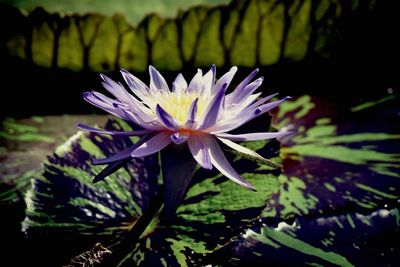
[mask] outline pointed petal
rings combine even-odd
[[[291,132],[281,131],[283,132],[264,132],[258,133],[240,134],[234,135],[225,133],[217,134],[218,137],[220,137],[235,141],[251,141],[264,140],[268,139],[279,138],[293,133]]]
[[[272,95],[260,100],[246,108],[235,116],[228,120],[224,121],[217,125],[206,130],[210,133],[215,134],[228,132],[237,128],[268,111],[275,107],[279,105],[291,97],[287,97],[281,100],[272,102],[264,105],[268,105],[268,109],[264,107],[263,111],[258,109],[257,106],[258,104],[264,102],[275,95]]]
[[[254,77],[258,74],[259,70],[258,68],[254,70],[238,85],[234,91],[234,92],[238,91],[239,92],[249,84]]]
[[[196,117],[197,109],[198,98],[196,98],[192,103],[189,109],[189,111],[186,123],[185,124],[186,127],[191,128],[195,122]]]
[[[160,123],[155,115],[151,116],[146,114],[141,113],[140,110],[136,110],[136,112],[134,112],[125,106],[118,103],[114,103],[113,105],[118,112],[124,115],[127,119],[128,120],[133,122],[139,126],[144,129],[156,131],[154,130],[160,130],[164,129],[164,126]]]
[[[235,66],[231,68],[230,71],[225,74],[219,79],[217,81],[213,87],[212,90],[212,94],[213,94],[219,91],[220,88],[225,84],[227,84],[227,88],[228,87],[232,80],[234,76],[237,71],[237,67]]]
[[[102,109],[111,114],[121,118],[123,119],[127,119],[127,117],[122,113],[115,109],[115,108],[112,103],[116,101],[114,100],[113,100],[99,93],[95,92],[84,92],[82,96],[84,100],[97,107]],[[99,95],[103,96],[101,97],[97,96]]]
[[[192,79],[187,89],[188,92],[202,92],[204,88],[203,81],[202,76],[203,78],[202,70],[200,69],[199,68],[197,72],[195,75]]]
[[[262,93],[257,93],[255,94],[249,95],[248,97],[244,98],[244,100],[234,105],[229,105],[225,104],[225,109],[228,111],[224,114],[229,115],[225,117],[227,117],[230,115],[234,115],[234,117],[235,117],[246,109],[256,101],[257,99]]]
[[[79,123],[75,126],[78,128],[82,130],[83,130],[96,133],[113,135],[130,136],[138,136],[150,133],[151,132],[150,130],[146,130],[128,131],[110,131],[102,129],[95,128],[89,125],[83,124],[84,123]]]
[[[167,112],[158,104],[157,104],[156,108],[156,112],[157,116],[164,126],[170,130],[177,130],[179,125],[178,124],[171,115]]]
[[[127,148],[107,158],[99,159],[94,159],[92,162],[93,165],[101,165],[119,161],[129,158],[131,158],[131,153],[137,148],[143,144],[151,138],[151,136],[149,135],[145,135],[147,136],[144,136],[137,142],[130,147]]]
[[[148,95],[149,89],[142,81],[130,73],[126,70],[125,69],[121,69],[121,71],[120,71],[126,83],[129,87],[133,93],[141,99]]]
[[[210,95],[211,93],[212,88],[215,82],[216,71],[216,67],[215,64],[213,64],[210,70],[203,76],[204,92],[206,95]]]
[[[152,66],[149,66],[150,80],[150,90],[153,92],[160,91],[164,91],[168,92],[169,90],[169,88],[165,80],[161,74]]]
[[[227,160],[224,154],[216,141],[214,137],[208,136],[206,137],[210,152],[210,156],[213,167],[214,166],[224,175],[228,178],[242,186],[243,186],[254,191],[255,191],[255,188],[249,183],[242,178],[232,167]]]
[[[173,84],[172,91],[175,92],[179,93],[179,94],[183,92],[187,89],[188,85],[185,79],[182,74],[178,74],[178,75],[174,81]]]
[[[238,105],[246,100],[262,83],[264,78],[262,77],[261,77],[244,87],[240,89],[236,89],[232,94],[227,95],[226,100],[227,105]]]
[[[193,135],[189,137],[188,141],[188,145],[191,153],[195,159],[199,164],[202,168],[208,169],[212,169],[212,166],[209,153],[207,146],[207,144],[200,138],[202,137],[193,136]]]
[[[219,137],[218,138],[219,140],[226,145],[235,150],[241,153],[257,158],[263,161],[269,161],[266,159],[256,152],[248,148],[233,142],[231,140]]]
[[[171,142],[170,135],[170,134],[163,132],[157,134],[150,139],[134,150],[131,154],[132,157],[142,157],[150,155],[155,153],[159,151],[165,147]]]
[[[226,82],[214,96],[209,105],[205,111],[202,119],[199,125],[199,129],[206,129],[216,124],[216,123],[222,114],[223,113],[225,92],[227,88]]]
[[[103,81],[102,84],[105,89],[110,93],[120,100],[127,103],[130,103],[131,101],[132,96],[128,94],[124,87],[119,84],[111,79],[107,76],[103,74],[100,74],[101,77]]]
[[[246,108],[247,109],[249,110],[253,110],[257,107],[269,100],[279,94],[277,93],[270,95],[259,100],[254,103]]]
[[[117,101],[120,102],[120,101],[113,99],[110,98],[101,93],[94,91],[90,92],[85,92],[84,95],[85,97],[85,94],[90,94],[94,97],[103,102],[112,106],[113,103]]]
[[[172,134],[171,137],[171,141],[172,141],[176,144],[181,144],[185,142],[189,138],[189,134],[177,132],[177,133]]]
[[[128,158],[123,160],[111,163],[106,167],[99,173],[96,175],[92,182],[92,183],[96,183],[103,180],[108,176],[115,172],[122,167],[123,167],[123,165],[131,160],[132,159]]]
[[[255,114],[257,115],[262,114],[269,111],[270,110],[278,106],[287,100],[291,98],[291,97],[288,96],[283,99],[269,103],[260,106],[255,110]]]

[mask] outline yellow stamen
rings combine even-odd
[[[154,96],[154,100],[176,120],[182,125],[187,121],[190,108],[191,105],[196,98],[198,97],[196,119],[201,118],[204,112],[207,105],[207,100],[201,95],[197,93],[183,93],[169,92],[167,93],[163,92],[159,92]]]

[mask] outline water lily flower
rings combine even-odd
[[[191,154],[201,167],[208,169],[216,168],[224,175],[238,184],[250,189],[255,190],[253,186],[239,175],[233,168],[226,158],[217,141],[243,153],[255,155],[256,153],[232,141],[248,141],[269,139],[285,136],[289,132],[263,132],[240,134],[233,134],[229,132],[274,108],[290,97],[267,103],[275,94],[260,99],[261,93],[255,93],[256,89],[262,84],[263,78],[253,79],[258,73],[258,68],[252,72],[230,93],[226,94],[227,89],[237,71],[237,67],[233,67],[220,78],[216,80],[216,68],[214,64],[204,76],[200,68],[188,84],[181,73],[177,76],[170,89],[165,79],[153,66],[149,66],[150,80],[150,87],[126,70],[120,70],[123,78],[133,94],[128,93],[122,84],[114,81],[101,73],[102,84],[107,91],[113,95],[115,99],[110,98],[103,94],[93,91],[84,93],[83,98],[90,103],[114,115],[138,125],[141,129],[133,131],[109,131],[82,124],[76,125],[81,129],[97,133],[114,135],[141,136],[140,140],[132,146],[108,158],[93,161],[94,164],[109,164],[106,173],[122,164],[120,163],[135,157],[144,157],[155,153],[161,150],[171,143],[180,144],[186,142]]]

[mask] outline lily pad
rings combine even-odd
[[[305,95],[282,105],[274,117],[274,125],[280,129],[284,128],[296,132],[292,138],[281,139],[282,146],[281,153],[283,169],[283,174],[279,177],[280,189],[268,203],[263,215],[272,218],[290,218],[296,216],[318,214],[327,214],[342,211],[370,212],[386,205],[392,206],[396,204],[400,194],[400,182],[399,178],[400,156],[399,98],[395,96],[387,96],[381,99],[355,103],[353,99],[346,102],[340,98],[340,102],[325,98],[312,97]]]
[[[274,266],[291,266],[295,265],[318,266],[391,266],[397,262],[400,249],[398,245],[399,231],[399,210],[396,208],[391,210],[381,209],[366,215],[355,213],[349,213],[341,215],[313,219],[301,218],[290,224],[283,222],[274,227],[265,225],[246,232],[243,239],[235,246],[233,255],[230,264],[240,266],[244,264],[254,266],[261,266],[266,262]]]
[[[23,224],[25,231],[33,241],[50,237],[52,244],[63,242],[67,248],[57,252],[57,261],[64,260],[72,255],[76,255],[98,242],[106,247],[122,237],[138,219],[160,188],[161,180],[159,176],[160,169],[157,157],[153,156],[134,160],[102,182],[92,184],[93,177],[102,167],[91,165],[91,159],[104,157],[131,145],[132,140],[126,137],[104,136],[79,132],[57,149],[54,154],[44,164],[44,173],[33,181],[33,188],[27,194],[27,216]],[[227,244],[256,222],[269,198],[277,189],[277,177],[280,171],[265,165],[259,165],[246,159],[231,155],[229,160],[234,162],[235,169],[246,179],[256,187],[258,191],[254,192],[238,186],[215,170],[197,169],[183,203],[178,207],[176,219],[165,222],[154,219],[134,248],[119,262],[120,266],[157,266],[172,265],[189,266],[205,262],[205,256]],[[253,142],[248,145],[265,156],[266,142]],[[117,130],[129,127],[126,123],[110,121],[106,128],[110,130]]]

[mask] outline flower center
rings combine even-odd
[[[197,106],[197,110],[195,118],[197,119],[201,118],[207,106],[208,99],[206,99],[201,95],[197,93],[188,93],[184,92],[180,94],[175,92],[171,92],[167,93],[163,92],[158,92],[156,98],[159,105],[165,110],[176,120],[181,124],[185,124],[188,118],[188,114],[191,106],[194,100],[198,98]]]

